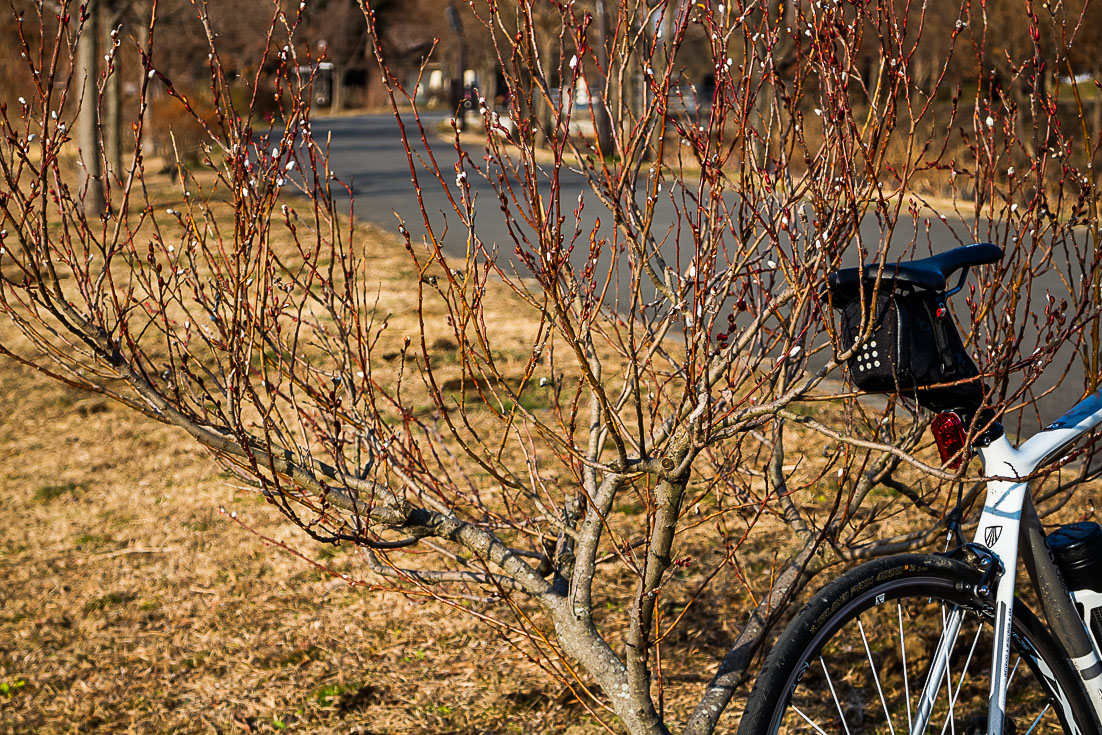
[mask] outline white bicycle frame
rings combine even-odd
[[[990,550],[1002,565],[1003,573],[998,579],[995,595],[994,645],[991,666],[991,690],[987,735],[1002,735],[1009,676],[1011,626],[1022,514],[1028,497],[1029,478],[1035,470],[1057,457],[1060,451],[1102,422],[1102,390],[1083,400],[1060,418],[1015,448],[1004,435],[979,450],[986,476],[994,478],[987,483],[987,494],[974,541]],[[949,616],[919,703],[919,715],[913,724],[911,735],[920,735],[925,730],[937,691],[945,682],[949,656],[960,628],[961,612]],[[1088,633],[1092,646],[1090,653],[1070,660],[1083,683],[1095,713],[1096,721],[1102,721],[1102,665],[1097,644]],[[1066,700],[1057,703],[1068,712],[1069,706]],[[1054,685],[1058,699],[1063,696],[1058,687]]]

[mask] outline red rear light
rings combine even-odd
[[[931,424],[931,429],[938,447],[942,464],[953,470],[958,469],[966,458],[965,452],[967,432],[961,418],[954,412],[937,413]]]

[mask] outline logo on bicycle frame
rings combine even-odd
[[[1000,537],[1002,532],[1002,525],[994,525],[986,528],[984,536],[985,544],[989,547],[993,547]]]

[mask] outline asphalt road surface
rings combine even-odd
[[[340,178],[351,188],[356,216],[397,231],[400,215],[416,241],[425,232],[399,128],[391,114],[378,114],[313,120],[315,139],[323,140],[330,135],[330,164]],[[465,246],[465,231],[456,225],[458,219],[440,184],[425,167],[429,157],[411,116],[406,123],[407,133],[415,146],[415,154],[423,159],[415,164],[419,181],[434,229],[439,235],[445,216],[451,228],[444,240],[446,249],[454,255],[463,255]],[[494,190],[485,178],[473,174],[468,178],[475,203],[477,232],[484,242],[499,244],[505,251],[512,252],[514,244]],[[458,189],[454,186],[456,153],[452,144],[441,136],[439,125],[446,117],[441,114],[426,114],[421,119],[432,143],[432,150],[443,176],[452,186],[454,196],[458,197]],[[581,193],[590,191],[580,176],[568,175],[560,181],[561,201],[573,204]],[[347,200],[347,194],[342,191],[340,197]]]
[[[314,139],[330,141],[330,166],[351,189],[355,215],[396,232],[400,216],[416,242],[425,232],[421,211],[412,185],[409,166],[396,122],[391,114],[314,119]],[[513,257],[515,244],[491,184],[475,174],[468,177],[475,200],[477,230],[484,243],[497,243],[503,256]],[[445,251],[462,257],[466,244],[465,234],[442,187],[420,163],[416,164],[419,180],[430,218],[438,235],[445,221],[450,225],[444,240]],[[927,235],[924,227],[919,240],[919,253],[928,248],[935,253],[971,242],[968,225],[958,220],[939,221],[934,217]],[[1082,372],[1069,375],[1060,388],[1040,402],[1042,424],[1053,420],[1076,402],[1081,394]],[[438,124],[445,118],[439,114],[423,116],[422,120],[444,179],[454,185],[456,153],[450,143],[438,135]],[[580,194],[587,194],[582,220],[590,228],[598,206],[581,177],[564,171],[560,182],[561,201],[565,209],[572,209]],[[869,244],[885,239],[876,220],[871,217],[861,224],[862,238]],[[907,243],[914,233],[914,223],[902,216],[891,239],[897,243]],[[662,232],[674,222],[672,206],[668,205],[657,213],[655,232]],[[411,118],[406,123],[410,139],[416,142],[415,153],[429,160]],[[1053,275],[1051,283],[1034,281],[1034,289],[1051,287],[1057,295],[1063,287]],[[1023,430],[1037,426],[1032,420]],[[566,211],[568,224],[573,215]]]

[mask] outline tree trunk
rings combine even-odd
[[[467,43],[459,16],[453,0],[450,1],[446,9],[449,22],[456,37],[456,43],[450,100],[455,119],[456,129],[462,133],[465,126],[466,111],[463,104],[465,96],[465,74],[467,62]]]
[[[331,88],[331,114],[338,114],[343,110],[344,86],[343,82],[344,68],[343,63],[335,61],[331,73],[332,77]]]
[[[121,130],[121,98],[119,76],[115,72],[107,77],[104,97],[106,112],[104,144],[107,167],[106,174],[118,178],[123,168]]]
[[[559,106],[565,112],[573,102],[574,87],[567,88],[562,84],[561,59],[557,37],[548,33],[549,37],[542,51],[541,63],[548,89],[554,90],[557,85],[560,90]],[[557,110],[553,110],[541,91],[536,93],[534,111],[537,119],[538,144],[550,148],[554,147],[556,128],[560,118]]]
[[[81,90],[79,114],[77,123],[80,158],[79,196],[85,215],[98,216],[105,209],[105,198],[103,185],[97,81],[98,77],[98,46],[97,42],[98,20],[101,11],[100,4],[93,0],[87,4],[88,20],[81,31],[77,51],[78,70],[76,77]]]
[[[495,99],[497,95],[497,67],[496,62],[484,64],[479,68],[478,92],[485,100],[486,107],[492,111],[496,109],[495,103]]]
[[[602,157],[606,158],[615,154],[610,117],[610,106],[614,100],[609,99],[613,89],[613,85],[609,83],[608,20],[603,0],[597,0],[596,7],[596,26],[598,37],[598,41],[596,49],[598,66],[600,66],[600,83],[598,87],[601,91],[600,102],[594,108],[597,145]]]
[[[113,67],[107,69],[108,75],[105,81],[104,98],[105,115],[104,128],[104,150],[107,166],[104,175],[118,178],[123,169],[122,154],[122,130],[120,76]],[[100,15],[101,21],[97,37],[104,40],[105,45],[112,44],[111,32],[120,22],[123,10],[117,0],[108,0]]]
[[[146,98],[141,101],[140,121],[143,131],[147,131],[150,123],[150,103],[155,87],[153,83],[154,79],[149,79]],[[139,21],[139,45],[145,52],[149,53],[151,42],[148,20]],[[137,89],[142,89],[143,84],[147,77],[147,71],[139,62],[138,69]],[[140,149],[137,153],[141,153]]]

